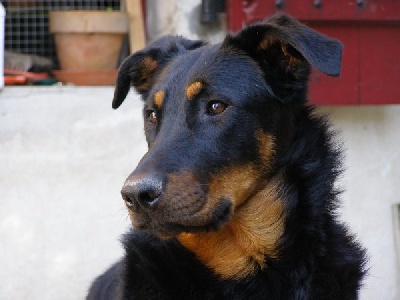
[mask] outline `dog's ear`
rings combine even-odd
[[[204,45],[204,41],[194,40],[189,40],[179,36],[166,36],[157,40],[142,50],[133,54],[124,60],[120,67],[118,72],[112,105],[114,109],[118,108],[122,103],[126,97],[131,86],[132,85],[139,94],[143,95],[150,90],[157,76],[167,63],[173,59],[174,57],[187,51],[195,49]]]
[[[339,76],[341,67],[342,45],[338,40],[328,37],[317,32],[304,25],[292,18],[284,14],[279,14],[265,21],[252,24],[242,30],[235,35],[228,35],[224,41],[221,47],[238,48],[243,51],[257,61],[264,73],[266,79],[271,86],[276,96],[283,102],[288,102],[300,94],[305,97],[310,70],[310,64],[317,69],[330,76]]]

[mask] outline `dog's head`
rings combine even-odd
[[[291,122],[291,112],[305,104],[310,65],[330,76],[336,76],[340,74],[341,44],[336,40],[323,36],[285,15],[279,15],[263,22],[253,24],[234,35],[228,35],[221,44],[209,45],[201,41],[194,41],[172,36],[163,37],[125,60],[119,70],[112,108],[118,108],[125,98],[131,85],[141,94],[144,102],[144,128],[149,149],[134,171],[127,179],[121,190],[135,227],[151,231],[161,236],[174,236],[183,232],[189,233],[216,230],[228,222],[237,211],[269,181],[276,168],[276,160],[290,139],[287,128]]]

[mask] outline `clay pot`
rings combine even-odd
[[[50,31],[54,34],[59,62],[62,70],[74,71],[91,70],[109,70],[116,69],[124,35],[128,32],[128,20],[127,16],[124,12],[92,11],[50,11]]]

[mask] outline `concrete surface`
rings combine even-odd
[[[117,111],[111,110],[112,87],[78,89],[71,87],[27,88],[6,88],[0,95],[0,193],[2,207],[0,213],[0,299],[83,299],[90,282],[112,262],[119,258],[123,252],[117,240],[129,225],[128,218],[119,191],[124,181],[146,149],[142,132],[141,103],[135,95]]]
[[[140,100],[132,93],[120,109],[113,111],[111,107],[112,87],[92,88],[57,87],[43,88],[25,87],[21,88],[7,88],[0,93],[0,191],[2,208],[0,214],[0,299],[83,299],[90,282],[110,264],[121,256],[122,252],[118,239],[130,225],[119,192],[123,182],[146,149],[142,129]],[[361,299],[398,299],[398,272],[391,211],[393,203],[399,203],[398,190],[400,175],[400,106],[384,106],[380,107],[334,107],[321,109],[331,114],[335,127],[341,130],[347,153],[346,163],[347,169],[341,182],[346,190],[343,195],[342,219],[351,225],[352,230],[367,247],[370,255],[370,275],[363,290]]]
[[[370,260],[369,265],[370,271],[361,295],[361,299],[370,300],[380,299],[391,300],[400,299],[399,268],[397,257],[400,250],[395,244],[395,235],[393,217],[393,206],[400,203],[399,193],[400,179],[400,134],[398,128],[400,128],[400,106],[363,106],[359,107],[336,107],[322,109],[330,114],[336,128],[340,129],[346,151],[345,165],[346,169],[341,184],[345,190],[342,196],[342,220],[349,224],[351,229],[368,249]]]
[[[147,14],[147,18],[146,22],[148,39],[151,41],[161,36],[166,34],[181,35],[190,39],[201,39],[206,40],[212,43],[220,42],[224,37],[226,33],[226,25],[225,14],[219,14],[220,22],[217,24],[202,24],[199,22],[200,18],[201,6],[200,0],[184,0],[186,1],[176,0],[161,1],[157,0],[146,0]]]

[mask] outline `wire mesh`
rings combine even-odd
[[[19,53],[32,54],[43,56],[52,59],[55,64],[58,65],[53,37],[49,31],[49,25],[48,12],[51,10],[121,10],[121,0],[83,0],[79,1],[63,0],[54,1],[52,0],[4,0],[2,3],[6,9],[5,28],[5,49],[11,51]]]

